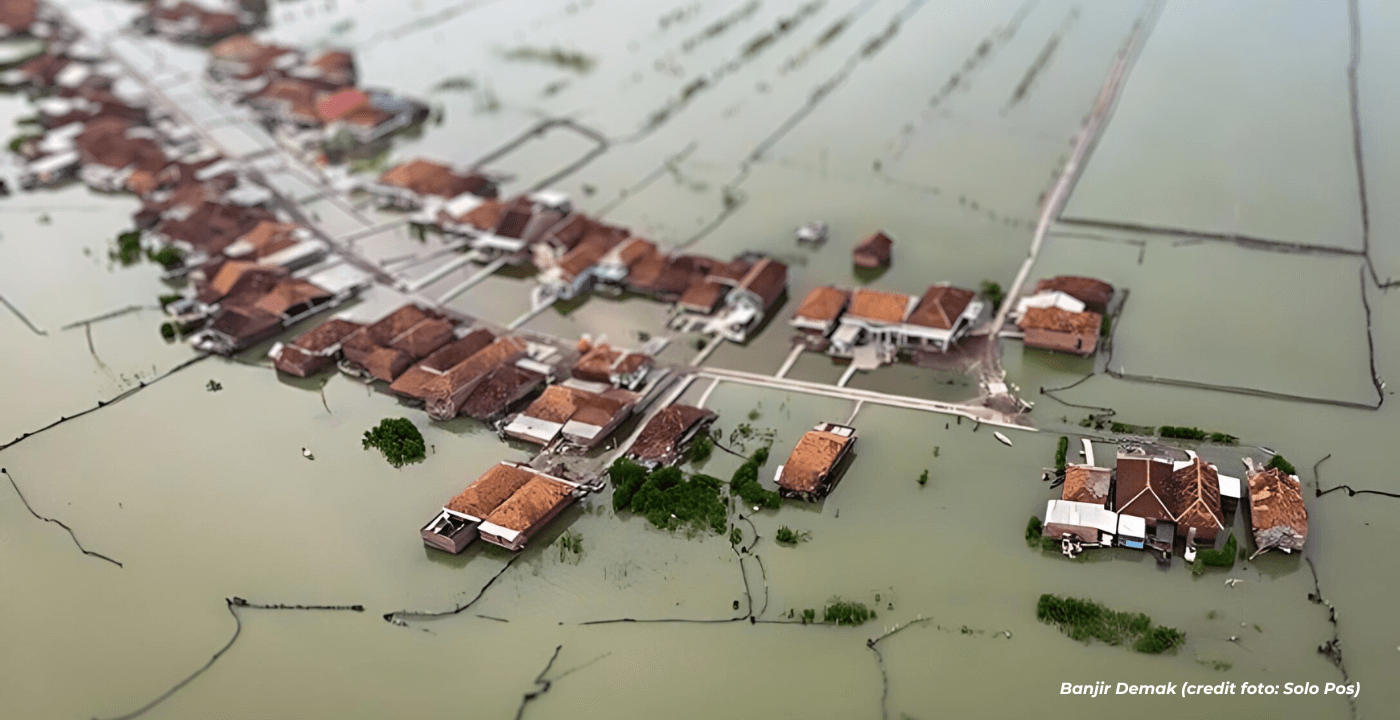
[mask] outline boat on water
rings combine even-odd
[[[1012,442],[1007,436],[997,430],[994,434],[994,437],[999,441],[1008,446],[1012,446]]]
[[[819,245],[823,244],[827,239],[829,228],[827,224],[823,222],[811,222],[803,225],[796,229],[795,234],[796,240],[801,244]]]

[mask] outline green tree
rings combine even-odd
[[[421,461],[426,458],[426,446],[422,434],[413,423],[405,418],[382,419],[379,425],[364,433],[362,444],[364,449],[377,448],[392,466],[399,468],[406,464]]]

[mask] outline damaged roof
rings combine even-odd
[[[827,431],[811,430],[804,434],[792,452],[783,468],[778,481],[779,486],[792,492],[807,493],[814,492],[821,487],[847,444],[853,440],[854,436],[841,436]]]
[[[1104,505],[1109,493],[1111,470],[1107,468],[1073,464],[1067,466],[1062,491],[1062,500]]]
[[[1017,324],[1023,329],[1039,329],[1057,332],[1087,335],[1097,335],[1101,326],[1101,315],[1093,312],[1073,312],[1056,307],[1032,307],[1027,309]]]
[[[909,324],[937,329],[950,330],[975,297],[974,291],[945,285],[934,285],[929,288],[905,321]]]
[[[680,440],[697,424],[713,420],[717,415],[706,409],[684,405],[671,405],[658,412],[644,427],[629,450],[630,454],[642,460],[663,463],[668,463],[674,460],[679,450],[677,446]]]

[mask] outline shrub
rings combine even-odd
[[[981,293],[990,303],[993,311],[999,310],[1004,298],[1004,292],[998,283],[988,280],[983,280],[980,287]]]
[[[379,425],[364,433],[362,444],[363,449],[377,448],[392,466],[399,468],[406,464],[421,461],[426,458],[426,446],[422,434],[413,423],[405,418],[382,419]]]
[[[1042,521],[1037,517],[1031,516],[1027,524],[1025,531],[1025,539],[1028,546],[1034,547],[1040,544],[1043,528]]]
[[[1159,430],[1159,435],[1164,438],[1171,438],[1193,440],[1204,440],[1207,436],[1206,432],[1198,428],[1192,427],[1162,426]]]
[[[928,469],[924,469],[919,477],[917,481],[920,486],[924,486],[927,484],[929,477],[929,473]]]
[[[809,624],[815,622],[815,610],[810,608],[802,610],[802,624]]]
[[[1058,441],[1055,459],[1057,473],[1064,473],[1067,466],[1067,456],[1069,445],[1069,439],[1065,436],[1061,436]]]
[[[630,507],[633,497],[645,481],[647,476],[646,468],[625,458],[618,458],[609,468],[607,472],[614,485],[613,505],[614,511],[620,512]]]
[[[1238,437],[1224,433],[1216,432],[1211,432],[1209,438],[1212,443],[1224,445],[1238,445]]]
[[[575,561],[579,560],[583,551],[582,538],[581,534],[570,529],[560,536],[559,542],[560,548],[560,561],[564,562],[571,553],[574,557]]]
[[[776,510],[781,504],[781,497],[777,492],[764,489],[758,479],[758,470],[766,461],[769,455],[768,446],[760,448],[736,470],[731,479],[729,490],[731,495],[738,494],[747,505]]]
[[[689,462],[692,464],[700,464],[708,460],[712,453],[714,445],[713,439],[708,435],[702,434],[692,443],[689,452]]]
[[[162,337],[167,340],[171,340],[175,339],[177,332],[175,325],[170,322],[166,322],[161,325],[160,330]]]
[[[1112,316],[1103,315],[1100,331],[1100,335],[1105,338],[1109,337],[1111,334]]]
[[[166,294],[160,295],[158,299],[160,305],[163,309],[172,303],[180,300],[183,296],[178,293],[174,293],[170,294]]]
[[[1196,558],[1193,562],[1192,571],[1193,575],[1202,575],[1206,566],[1215,567],[1233,568],[1238,550],[1238,543],[1232,532],[1221,550],[1208,549],[1198,550]]]
[[[183,263],[184,257],[179,251],[170,246],[166,246],[156,252],[147,252],[147,258],[161,265],[168,270],[174,269],[178,267]]]
[[[730,541],[732,545],[738,545],[742,543],[743,539],[743,531],[736,525],[730,530]]]
[[[655,526],[662,529],[676,529],[683,526],[707,527],[721,535],[728,527],[727,508],[720,498],[721,481],[709,476],[697,474],[687,479],[681,470],[672,467],[659,469],[649,474],[630,502],[632,512],[644,516]]]
[[[824,622],[834,623],[838,625],[847,625],[856,626],[876,617],[875,613],[860,602],[842,600],[838,598],[834,598],[824,609],[823,618]]]
[[[1172,628],[1154,627],[1150,618],[1145,614],[1114,611],[1094,601],[1043,593],[1037,605],[1037,618],[1042,622],[1056,626],[1073,639],[1085,642],[1096,639],[1111,645],[1130,643],[1135,650],[1146,653],[1160,653],[1178,646],[1184,639],[1184,633]]]
[[[1294,466],[1282,456],[1275,454],[1266,467],[1278,469],[1288,475],[1296,475],[1297,473]]]
[[[137,230],[120,233],[116,239],[116,248],[110,255],[124,266],[136,263],[141,257],[140,249],[141,232]]]

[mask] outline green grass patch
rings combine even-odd
[[[785,525],[779,527],[775,534],[777,542],[790,545],[794,545],[810,539],[810,532],[804,531],[796,531]]]
[[[924,486],[927,484],[929,477],[929,473],[928,469],[924,469],[919,477],[917,481],[920,486]]]
[[[1296,468],[1282,456],[1275,454],[1266,467],[1278,469],[1288,475],[1297,475]]]
[[[406,464],[423,461],[426,457],[426,447],[424,439],[417,427],[406,418],[383,419],[377,426],[365,432],[362,441],[363,449],[377,448],[393,467],[400,468]]]
[[[139,261],[141,257],[141,248],[140,243],[142,234],[138,229],[118,234],[115,243],[115,248],[110,252],[110,256],[124,266],[129,266]]]
[[[562,534],[557,543],[560,549],[560,562],[572,561],[576,563],[580,560],[583,551],[582,536],[581,534],[571,529]]]
[[[707,434],[702,434],[694,440],[688,451],[688,459],[691,464],[698,465],[707,461],[711,456],[713,451],[714,443],[713,439]]]
[[[159,264],[167,270],[172,270],[182,265],[184,261],[184,256],[180,251],[168,245],[154,252],[148,250],[146,254],[147,259]]]
[[[551,65],[559,68],[572,70],[581,73],[585,73],[591,70],[597,62],[595,58],[575,50],[569,50],[558,47],[545,48],[531,47],[518,47],[504,53],[504,57],[509,60],[537,62]]]
[[[876,617],[876,613],[861,602],[843,600],[839,598],[833,598],[831,602],[825,606],[823,613],[823,621],[840,625],[858,626]]]
[[[1223,547],[1219,550],[1207,549],[1198,550],[1196,558],[1193,562],[1192,573],[1198,576],[1204,573],[1205,566],[1214,567],[1233,568],[1238,550],[1238,543],[1232,532]]]
[[[1028,521],[1025,531],[1025,538],[1026,544],[1030,547],[1038,547],[1041,543],[1043,528],[1042,520],[1035,516],[1031,516]]]
[[[990,280],[983,280],[980,286],[981,295],[990,303],[993,312],[999,309],[1004,299],[1004,292],[999,284]]]
[[[1110,645],[1129,645],[1138,652],[1157,654],[1173,649],[1183,643],[1185,635],[1180,630],[1154,625],[1146,614],[1114,611],[1099,603],[1083,599],[1044,594],[1038,600],[1037,617],[1040,621],[1057,627],[1071,638],[1083,642],[1098,640]]]
[[[1067,466],[1067,457],[1069,445],[1069,438],[1065,436],[1061,436],[1058,441],[1055,459],[1055,465],[1057,472],[1064,473]]]

